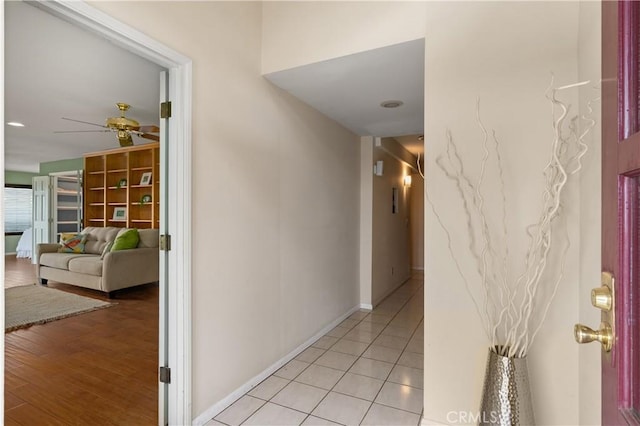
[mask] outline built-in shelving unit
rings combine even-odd
[[[159,142],[142,145],[99,152],[85,155],[84,161],[85,169],[85,226],[112,226],[138,228],[159,228]],[[125,210],[124,218],[115,217],[114,212]],[[143,182],[143,177],[146,173],[151,175],[147,183]]]

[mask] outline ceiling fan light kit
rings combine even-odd
[[[132,146],[133,144],[132,138],[130,133],[125,130],[118,130],[118,139],[121,147]]]

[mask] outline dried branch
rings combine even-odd
[[[569,118],[571,107],[558,99],[558,92],[587,84],[586,82],[553,88],[553,76],[546,92],[551,108],[553,136],[550,148],[550,158],[543,171],[545,185],[542,195],[542,203],[537,222],[525,228],[529,242],[522,271],[513,281],[509,280],[509,240],[507,221],[507,206],[503,162],[500,152],[500,142],[494,129],[491,133],[492,148],[489,147],[489,133],[483,123],[480,114],[480,101],[476,102],[476,121],[482,134],[481,144],[483,152],[478,178],[474,180],[467,173],[451,132],[447,130],[446,155],[436,157],[436,164],[448,179],[453,182],[462,202],[469,242],[467,248],[475,264],[478,275],[480,298],[474,293],[458,259],[454,253],[452,237],[428,196],[427,199],[437,220],[446,233],[449,251],[453,258],[457,270],[464,282],[466,290],[471,297],[492,347],[498,346],[503,348],[503,355],[514,357],[525,356],[544,322],[563,276],[566,257],[570,246],[567,230],[563,228],[565,243],[554,279],[544,280],[554,237],[555,223],[561,214],[563,194],[570,176],[577,174],[582,169],[582,160],[588,149],[585,139],[597,122],[591,117],[593,112],[592,101],[587,104],[587,115]],[[499,226],[497,230],[492,229],[486,210],[483,188],[487,175],[489,163],[494,161],[499,182],[501,208]],[[585,123],[584,130],[579,133],[579,119]]]

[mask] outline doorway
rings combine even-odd
[[[190,260],[190,237],[191,175],[190,171],[191,153],[191,63],[189,59],[84,3],[69,4],[53,1],[36,4],[52,14],[104,37],[116,44],[169,70],[166,88],[171,95],[173,115],[161,124],[161,175],[166,177],[169,169],[174,177],[170,182],[161,182],[161,204],[166,206],[166,213],[161,220],[160,233],[171,237],[171,251],[163,251],[160,262],[161,273],[160,288],[160,330],[159,337],[160,355],[159,364],[172,369],[171,384],[160,387],[159,423],[185,424],[190,422]],[[167,317],[172,317],[171,325],[163,328]],[[180,282],[180,288],[166,284]]]

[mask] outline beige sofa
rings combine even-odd
[[[118,234],[123,228],[111,227],[87,227],[81,232],[87,235],[84,254],[67,253],[58,253],[59,244],[38,244],[36,248],[37,274],[40,283],[46,285],[49,280],[94,289],[108,293],[110,298],[112,292],[120,289],[159,281],[159,234],[157,229],[139,229],[140,241],[137,248],[133,249],[108,252],[101,258],[102,253],[106,245],[114,240]]]

